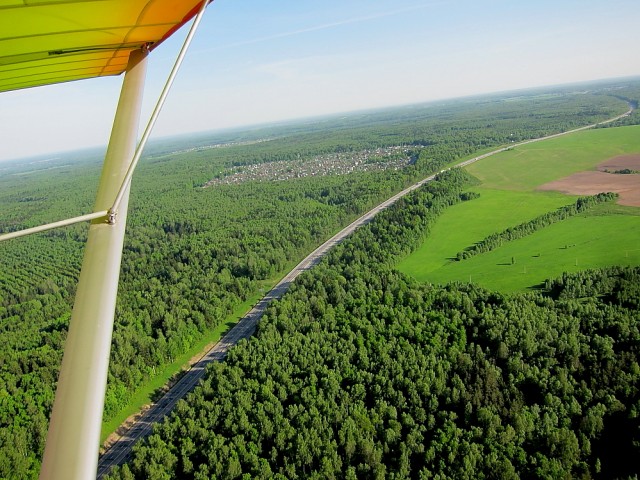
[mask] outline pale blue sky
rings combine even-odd
[[[515,89],[640,74],[640,56],[636,53],[640,40],[640,2],[636,0],[452,0],[440,1],[418,0],[216,0],[210,6],[158,122],[154,137],[240,126],[273,121]],[[122,77],[89,80],[0,94],[0,160],[102,145],[107,143]],[[145,120],[149,115],[187,28],[151,54],[145,99]]]

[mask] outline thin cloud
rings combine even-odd
[[[318,31],[349,25],[390,17],[396,15],[421,10],[446,3],[448,2],[432,2],[428,3],[381,13],[362,16],[340,21],[328,23],[310,27],[252,39],[244,41],[220,46],[205,50],[208,51],[216,51],[243,46],[252,45],[266,42],[283,38],[295,36]]]

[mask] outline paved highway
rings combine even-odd
[[[396,194],[360,217],[317,248],[306,257],[275,286],[217,343],[196,363],[192,366],[168,392],[141,415],[135,423],[100,456],[98,467],[97,478],[100,479],[110,471],[113,466],[122,464],[129,458],[133,446],[138,440],[147,436],[151,431],[154,423],[162,420],[173,409],[177,402],[195,387],[203,375],[207,364],[224,359],[229,349],[241,339],[251,337],[268,304],[273,300],[281,297],[298,275],[316,265],[325,254],[359,227],[367,223],[378,213],[412,191],[435,178],[434,174]],[[631,114],[633,108],[625,113],[608,120],[569,131],[513,144],[456,164],[454,167],[462,167],[496,154],[516,147],[589,129],[602,124],[609,123]]]

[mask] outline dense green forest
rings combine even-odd
[[[151,148],[134,180],[114,331],[105,413],[107,420],[127,404],[133,392],[210,330],[225,321],[235,306],[272,280],[351,219],[412,182],[442,168],[447,163],[485,148],[569,129],[608,118],[625,110],[626,103],[597,87],[589,94],[576,94],[570,89],[445,102],[378,113],[363,113],[347,119],[328,119],[305,125],[256,130],[247,134],[228,135],[221,140],[212,135],[193,140],[177,140]],[[33,478],[37,475],[87,229],[80,225],[0,244],[0,343],[0,477]],[[59,165],[46,171],[13,166],[0,179],[0,233],[89,212],[97,183],[99,165],[93,160],[87,164]],[[407,145],[414,162],[403,170],[306,178],[282,182],[249,182],[240,186],[200,187],[230,166],[299,158],[310,158],[329,152],[346,152],[395,145]],[[351,246],[353,259],[372,257],[375,242],[359,250]],[[395,246],[407,252],[409,243]],[[459,194],[449,201],[461,201]]]
[[[319,265],[302,276],[282,299],[271,304],[254,337],[233,349],[224,363],[211,365],[203,382],[145,442],[135,447],[134,459],[111,474],[113,479],[208,478],[575,478],[631,478],[639,472],[636,460],[640,452],[640,312],[640,269],[615,268],[564,276],[548,282],[546,292],[506,296],[469,284],[438,286],[418,283],[392,269],[393,262],[425,234],[441,209],[462,199],[468,175],[454,169],[387,210],[330,253]]]

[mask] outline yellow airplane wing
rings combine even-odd
[[[121,74],[126,68],[130,52],[146,45],[151,50],[172,34],[196,14],[202,2],[197,0],[0,0],[0,92],[94,77]]]

